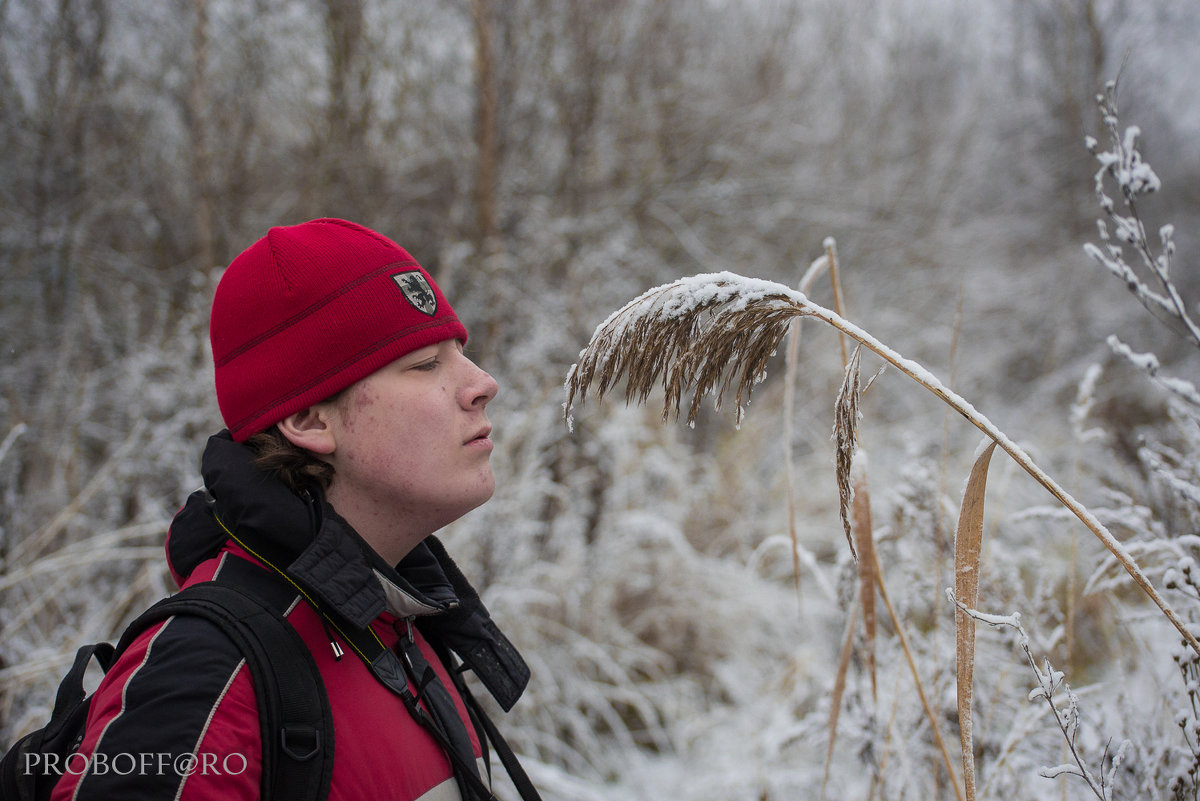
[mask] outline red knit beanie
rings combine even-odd
[[[327,398],[413,350],[451,338],[466,340],[468,334],[430,275],[400,246],[374,231],[344,220],[322,219],[274,229],[243,252],[228,266],[216,290],[210,320],[210,335],[215,367],[216,392],[222,416],[234,439],[240,442],[290,415]]]

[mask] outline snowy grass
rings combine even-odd
[[[618,407],[577,416],[573,436],[561,426],[559,380],[596,314],[692,264],[650,243],[623,195],[584,221],[544,208],[523,218],[511,252],[561,268],[548,287],[535,264],[517,280],[463,281],[460,311],[490,323],[473,327],[506,388],[494,405],[498,496],[445,533],[450,547],[535,669],[528,696],[501,723],[549,801],[808,799],[823,785],[826,798],[955,798],[944,742],[960,734],[953,607],[943,592],[955,577],[953,528],[978,433],[890,368],[858,402],[859,454],[870,448],[870,490],[860,483],[850,520],[869,512],[874,560],[852,559],[839,522],[831,403],[846,375],[843,336],[823,325],[787,340],[796,349],[785,380],[753,370],[712,378],[712,390],[741,391],[738,431],[701,408],[691,429],[662,425],[654,409]],[[869,204],[840,206],[832,191],[814,227],[839,231],[864,301],[851,314],[836,294],[830,305],[839,318],[863,318],[914,353],[943,359],[952,326],[933,313],[959,299],[984,314],[968,319],[958,369],[945,384],[991,405],[1025,452],[1068,482],[1189,622],[1196,619],[1200,598],[1189,582],[1200,529],[1200,432],[1185,391],[1169,405],[1143,375],[1169,378],[1145,343],[1092,360],[1054,362],[1055,345],[1080,337],[1075,322],[1113,313],[1046,306],[1050,269],[1078,255],[1050,248],[1012,217],[937,215],[916,203],[897,220],[864,216],[866,206],[896,202],[875,187]],[[80,643],[113,636],[124,619],[167,590],[159,552],[165,520],[193,487],[202,439],[218,425],[210,395],[202,312],[178,327],[151,324],[142,338],[106,327],[93,308],[56,333],[1,367],[7,387],[28,382],[29,407],[12,410],[0,448],[4,564],[0,574],[0,739],[39,722],[70,655]],[[1024,641],[1011,626],[982,626],[976,636],[972,739],[979,798],[1069,799],[1095,797],[1079,775],[1043,776],[1073,759],[1055,717],[1066,710],[1061,691],[1028,699],[1041,680],[1030,668],[1022,640],[1043,672],[1047,658],[1075,690],[1075,750],[1093,775],[1106,775],[1115,798],[1197,799],[1196,655],[1133,584],[1121,563],[1009,459],[995,459],[989,474],[977,609],[1021,612]],[[655,207],[690,259],[783,275],[770,260],[803,251],[812,229],[764,247],[776,210],[760,228],[733,211],[724,187],[700,178],[674,188]],[[867,638],[861,601],[873,575],[879,602],[873,642]],[[477,276],[470,246],[451,242],[462,276]],[[988,188],[1003,192],[993,177],[1022,164],[988,162]],[[960,291],[947,278],[962,260],[973,266]],[[898,171],[927,168],[906,155],[885,160]],[[817,272],[834,268],[838,252],[827,241]],[[864,351],[859,356],[868,374],[885,361]],[[776,371],[780,355],[762,349],[763,368]],[[794,227],[795,209],[779,207],[780,226]],[[1115,771],[1111,758],[1126,739],[1132,743]],[[646,401],[661,404],[667,391],[659,383]],[[791,159],[796,143],[790,134],[778,141]],[[1019,271],[1000,253],[1019,251]],[[805,182],[787,172],[788,193]],[[935,217],[931,234],[915,216]],[[995,146],[981,135],[970,150]]]

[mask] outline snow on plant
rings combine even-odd
[[[1171,275],[1176,253],[1173,225],[1160,227],[1157,249],[1151,242],[1139,210],[1139,200],[1161,188],[1162,183],[1136,147],[1140,131],[1135,125],[1121,131],[1116,97],[1118,85],[1113,80],[1096,99],[1109,137],[1109,149],[1101,150],[1098,141],[1090,136],[1085,143],[1100,165],[1095,175],[1095,191],[1104,217],[1098,220],[1099,244],[1089,243],[1084,246],[1087,254],[1126,284],[1137,300],[1156,317],[1164,316],[1193,344],[1200,348],[1200,327],[1191,315]],[[1169,393],[1169,411],[1187,451],[1154,442],[1140,448],[1139,457],[1147,468],[1187,510],[1186,518],[1200,525],[1200,439],[1195,431],[1200,421],[1200,391],[1188,380],[1163,374],[1159,358],[1153,353],[1138,351],[1114,335],[1107,340],[1111,349]],[[1139,270],[1129,264],[1124,255],[1127,245],[1134,252]],[[1114,184],[1122,200],[1121,208],[1108,193],[1109,184]]]
[[[1088,136],[1086,144],[1101,166],[1095,175],[1095,191],[1103,213],[1115,229],[1111,235],[1105,219],[1098,220],[1099,245],[1088,243],[1084,250],[1096,261],[1124,282],[1140,303],[1152,313],[1161,312],[1180,323],[1194,344],[1200,347],[1200,327],[1192,318],[1171,276],[1175,252],[1174,227],[1166,224],[1158,230],[1159,252],[1155,252],[1138,209],[1138,199],[1161,189],[1161,181],[1136,147],[1140,129],[1132,125],[1121,133],[1116,99],[1117,83],[1110,80],[1097,100],[1110,141],[1110,149],[1101,151],[1097,139]],[[1142,268],[1159,286],[1157,291],[1125,259],[1125,246],[1132,248]],[[1127,214],[1122,214],[1107,190],[1110,181],[1116,184]],[[1156,365],[1144,364],[1148,372],[1156,372]]]
[[[499,444],[494,461],[500,488],[492,501],[444,532],[466,571],[486,578],[485,600],[530,662],[534,677],[520,704],[506,716],[506,734],[528,764],[566,768],[571,775],[598,785],[622,778],[633,783],[647,754],[675,754],[692,748],[688,732],[714,705],[744,701],[762,669],[744,655],[770,656],[768,666],[790,657],[791,635],[781,637],[775,611],[788,603],[787,590],[765,580],[725,553],[694,540],[694,494],[714,487],[707,461],[689,452],[684,438],[662,437],[645,410],[629,409],[602,421],[585,421],[587,437],[561,437],[561,428],[551,424],[559,410],[557,398],[523,426],[498,426]],[[503,531],[504,537],[480,537],[479,531]],[[564,484],[550,480],[559,470]]]
[[[1179,670],[1187,699],[1187,707],[1177,712],[1176,721],[1187,750],[1180,749],[1182,758],[1170,778],[1168,787],[1173,799],[1196,801],[1200,796],[1200,657],[1185,646],[1175,650],[1173,659]],[[1164,575],[1164,587],[1181,592],[1194,602],[1200,602],[1200,573],[1191,557],[1183,557]]]
[[[1095,515],[1064,490],[1034,462],[1030,455],[969,403],[917,363],[906,358],[852,322],[808,299],[804,294],[777,283],[723,272],[691,276],[649,290],[622,307],[601,323],[567,375],[564,411],[569,423],[575,402],[584,400],[590,389],[602,398],[624,378],[626,402],[645,402],[658,387],[664,391],[663,418],[679,414],[685,393],[693,394],[685,420],[693,424],[705,396],[714,395],[719,409],[722,396],[737,379],[737,418],[740,422],[753,386],[762,380],[768,359],[775,353],[794,318],[810,317],[823,321],[862,344],[942,400],[988,436],[1089,528],[1199,654],[1200,644],[1153,585],[1131,555]]]
[[[960,602],[948,589],[947,595],[960,611],[973,619],[994,627],[1007,626],[1015,630],[1018,636],[1018,644],[1035,678],[1035,687],[1027,694],[1030,701],[1044,701],[1057,726],[1065,738],[1072,762],[1040,768],[1039,775],[1051,779],[1067,775],[1078,776],[1100,801],[1112,801],[1114,778],[1132,746],[1131,740],[1123,740],[1111,758],[1106,744],[1099,768],[1089,768],[1079,746],[1080,720],[1079,700],[1066,679],[1065,673],[1054,668],[1048,659],[1043,658],[1040,667],[1033,653],[1028,636],[1023,626],[1020,613],[1001,615],[983,613]]]
[[[1161,188],[1162,183],[1136,147],[1140,130],[1132,125],[1122,132],[1117,105],[1117,84],[1112,80],[1096,98],[1108,136],[1109,148],[1101,151],[1098,141],[1089,137],[1085,143],[1101,166],[1095,174],[1095,190],[1103,216],[1098,222],[1100,244],[1088,243],[1084,249],[1093,259],[1124,282],[1138,301],[1159,320],[1165,315],[1173,332],[1181,333],[1191,344],[1200,347],[1200,330],[1173,280],[1172,270],[1176,251],[1171,224],[1160,227],[1157,253],[1149,238],[1139,210],[1139,200]],[[1162,516],[1175,521],[1179,530],[1163,532],[1140,547],[1178,556],[1175,565],[1164,572],[1162,586],[1178,592],[1189,604],[1194,616],[1200,592],[1191,554],[1195,554],[1200,526],[1200,393],[1190,381],[1163,374],[1157,354],[1137,351],[1114,335],[1106,340],[1112,350],[1166,391],[1169,426],[1163,432],[1172,435],[1173,441],[1145,440],[1138,449],[1138,458],[1151,480],[1164,489]],[[1176,719],[1187,747],[1187,759],[1171,778],[1168,789],[1176,799],[1200,797],[1200,723],[1196,722],[1200,711],[1200,665],[1194,652],[1181,651],[1173,655],[1183,680],[1186,702]],[[1107,192],[1108,185],[1114,184],[1123,201],[1123,213]],[[1125,247],[1133,249],[1140,272],[1125,261]],[[1146,512],[1130,500],[1120,506],[1127,512]],[[1114,226],[1115,236],[1110,236],[1106,220]],[[1145,276],[1156,283],[1157,289],[1150,286]]]
[[[937,396],[987,435],[1060,502],[1063,512],[1081,519],[1109,551],[1109,565],[1120,564],[1178,630],[1187,651],[1176,656],[1194,712],[1180,718],[1187,750],[1183,760],[1179,745],[1164,747],[1148,738],[1143,747],[1164,761],[1185,762],[1166,783],[1149,760],[1139,761],[1127,740],[1112,754],[1105,745],[1098,768],[1088,767],[1081,753],[1078,701],[1062,673],[1036,661],[1018,617],[999,622],[1017,627],[1024,653],[1038,683],[1030,699],[1044,701],[1065,741],[1073,762],[1041,770],[1043,776],[1077,775],[1101,801],[1111,799],[1119,781],[1127,781],[1135,765],[1143,771],[1143,791],[1168,786],[1174,798],[1196,798],[1196,774],[1200,767],[1200,724],[1196,724],[1196,692],[1200,691],[1200,673],[1196,632],[1164,601],[1135,560],[1132,550],[1151,556],[1179,552],[1182,542],[1166,547],[1163,527],[1151,512],[1112,489],[1113,507],[1093,512],[1083,507],[1035,465],[1029,456],[968,403],[917,364],[906,359],[841,316],[812,302],[804,292],[726,272],[695,276],[651,289],[613,313],[596,330],[567,377],[565,415],[570,425],[573,408],[591,392],[601,398],[623,382],[626,403],[645,403],[653,392],[663,393],[663,419],[680,415],[686,402],[686,423],[693,425],[705,397],[713,397],[718,410],[725,393],[736,391],[736,419],[740,426],[754,387],[763,379],[767,363],[790,332],[788,363],[794,365],[799,319],[813,317],[835,327]],[[1168,312],[1195,340],[1197,331],[1171,279],[1174,231],[1169,225],[1160,230],[1161,254],[1153,251],[1138,213],[1136,199],[1161,187],[1161,182],[1136,149],[1136,128],[1119,137],[1113,87],[1101,98],[1114,149],[1103,154],[1089,141],[1102,166],[1095,180],[1102,208],[1117,234],[1111,238],[1103,220],[1099,227],[1103,247],[1089,244],[1088,253],[1124,281],[1148,309]],[[1170,412],[1182,431],[1175,446],[1146,442],[1139,455],[1143,464],[1187,511],[1187,519],[1200,522],[1200,435],[1195,424],[1200,395],[1189,382],[1162,375],[1157,356],[1139,354],[1113,337],[1110,347],[1172,393]],[[857,555],[847,511],[853,494],[851,473],[857,449],[858,391],[846,392],[845,384],[837,405],[838,467],[843,521],[852,554]],[[1082,380],[1068,422],[1079,444],[1103,438],[1101,429],[1086,427],[1103,374],[1097,365]],[[1152,289],[1125,260],[1124,247],[1130,245],[1159,288]],[[973,765],[969,760],[970,736],[964,737],[964,764],[967,798],[975,798]],[[1103,190],[1110,178],[1118,184],[1127,212],[1121,212]],[[964,729],[969,729],[972,698],[960,694],[959,713]],[[1118,524],[1134,536],[1126,548],[1105,526]],[[857,388],[857,352],[846,374],[848,384]],[[1010,759],[1016,740],[1000,743],[1000,762]],[[1103,568],[1088,582],[1087,593],[1099,590]],[[1053,586],[1038,587],[1034,598],[1051,598]],[[958,663],[976,658],[971,650],[958,654]],[[913,667],[918,693],[922,681]],[[894,613],[898,637],[904,633]],[[888,751],[887,736],[878,744]]]
[[[1103,216],[1097,221],[1099,242],[1083,246],[1090,257],[1126,284],[1133,295],[1156,319],[1164,318],[1192,344],[1200,348],[1200,330],[1173,279],[1176,250],[1173,225],[1164,225],[1159,229],[1157,246],[1152,244],[1138,207],[1142,198],[1161,189],[1162,183],[1138,150],[1139,128],[1131,125],[1122,132],[1117,103],[1117,82],[1110,81],[1096,99],[1108,137],[1108,149],[1102,150],[1098,141],[1090,136],[1085,143],[1100,165],[1095,175],[1095,191]],[[1174,512],[1171,516],[1194,529],[1200,525],[1200,392],[1191,381],[1163,373],[1159,357],[1151,352],[1139,352],[1113,334],[1106,340],[1111,350],[1167,392],[1167,409],[1174,441],[1148,440],[1138,448],[1138,457],[1151,479],[1165,490],[1165,505]],[[1108,191],[1114,185],[1122,203],[1115,202]],[[1126,260],[1126,247],[1135,255],[1133,266]]]
[[[725,272],[685,278],[650,290],[621,308],[600,325],[568,375],[565,414],[570,422],[572,409],[591,390],[601,398],[624,379],[626,402],[645,402],[655,390],[663,391],[663,418],[679,415],[686,395],[691,394],[686,420],[693,423],[704,396],[714,395],[719,406],[722,394],[737,384],[737,421],[742,419],[753,387],[762,379],[767,362],[797,318],[814,317],[842,331],[944,401],[986,434],[1091,530],[1141,589],[1151,597],[1191,647],[1200,653],[1195,636],[1153,586],[1124,544],[1118,542],[1097,516],[1064,491],[1034,463],[1030,456],[968,403],[917,364],[906,359],[862,329],[785,286]],[[963,736],[964,785],[948,770],[956,796],[970,800],[976,798],[971,737]],[[909,644],[903,646],[935,738],[940,742],[939,727],[925,697]],[[971,694],[960,686],[959,717],[965,730],[970,724]],[[856,439],[845,420],[858,418],[844,410],[838,415],[844,443]],[[970,643],[956,656],[959,667],[976,659]],[[843,486],[851,481],[844,458],[837,468]],[[1108,792],[1106,779],[1094,783],[1101,793]],[[877,744],[887,750],[888,734]],[[883,578],[875,569],[881,591]],[[1083,387],[1083,407],[1089,390]],[[904,633],[897,620],[897,637]]]

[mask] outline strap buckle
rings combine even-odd
[[[307,761],[319,753],[321,748],[321,732],[316,728],[309,726],[285,726],[280,731],[280,740],[283,751],[294,760],[301,762]]]

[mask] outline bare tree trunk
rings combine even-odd
[[[1054,127],[1050,132],[1055,163],[1055,207],[1066,215],[1060,222],[1078,235],[1090,230],[1094,223],[1090,205],[1076,189],[1091,176],[1091,160],[1079,145],[1089,128],[1090,114],[1095,105],[1091,100],[1101,88],[1107,52],[1105,25],[1094,0],[1026,0],[1018,9],[1032,21],[1034,37],[1031,48],[1044,62],[1045,78],[1040,90]]]
[[[331,138],[339,145],[353,146],[359,144],[366,125],[368,113],[366,95],[367,71],[363,64],[365,23],[363,3],[359,0],[326,0],[326,16],[329,39],[330,59],[328,120]]]
[[[476,33],[476,55],[475,59],[477,88],[476,142],[478,148],[475,191],[477,251],[486,254],[495,251],[498,232],[497,217],[498,150],[497,141],[497,97],[494,59],[492,46],[494,25],[489,0],[473,0],[472,11]]]
[[[327,84],[329,93],[325,130],[317,133],[314,185],[308,187],[310,211],[331,211],[358,219],[368,219],[376,199],[371,192],[380,176],[372,170],[372,154],[366,137],[374,112],[370,94],[371,66],[363,0],[324,0],[329,64]]]
[[[1086,0],[1084,11],[1084,16],[1087,29],[1090,61],[1089,85],[1097,93],[1101,91],[1105,78],[1106,61],[1107,51],[1104,31],[1101,22],[1097,16],[1097,10],[1094,0]],[[1103,115],[1096,103],[1091,106],[1095,109],[1095,117],[1096,131],[1103,130]]]
[[[193,62],[187,91],[188,131],[191,148],[191,177],[195,199],[194,233],[200,268],[208,271],[216,261],[213,233],[213,192],[209,138],[207,133],[208,105],[207,79],[208,63],[208,15],[207,0],[193,0]]]

